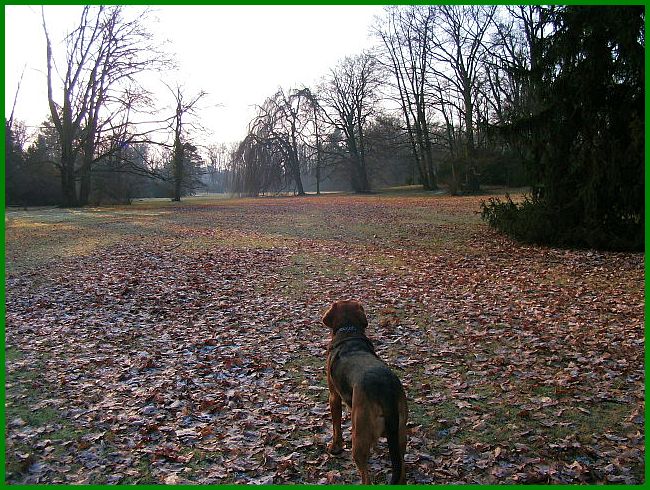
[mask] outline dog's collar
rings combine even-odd
[[[370,352],[374,355],[377,356],[375,352],[374,346],[370,340],[366,336],[363,329],[351,325],[347,325],[338,329],[335,335],[332,339],[328,347],[328,351],[332,352],[343,344],[352,341],[360,341],[365,342],[368,347]],[[349,335],[338,336],[342,333]]]

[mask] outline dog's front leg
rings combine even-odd
[[[343,448],[343,444],[341,424],[342,414],[342,400],[339,394],[334,389],[330,388],[329,402],[333,425],[333,437],[331,442],[328,447],[329,452],[333,454],[338,454],[342,452]]]

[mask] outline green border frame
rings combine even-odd
[[[394,2],[365,0],[347,1],[336,0],[322,1],[281,0],[233,1],[216,2],[212,1],[194,1],[186,4],[181,1],[155,1],[150,3],[142,1],[103,2],[95,0],[91,0],[87,2],[70,1],[40,2],[49,5],[118,4],[131,5],[264,5],[397,5],[418,4],[484,4],[513,5],[545,2],[513,1],[496,2],[484,1],[444,1],[440,2],[417,0],[410,1],[398,0]],[[5,293],[6,267],[3,259],[2,270],[2,282],[0,286],[3,301],[1,306],[2,314],[2,349],[0,355],[3,367],[0,377],[2,384],[2,408],[0,412],[0,421],[2,425],[3,436],[0,442],[0,460],[2,479],[1,486],[5,486],[5,427],[6,423],[4,406],[5,398],[5,357],[4,340],[6,312]],[[646,5],[647,2],[616,0],[605,1],[601,0],[571,0],[567,2],[548,2],[549,4],[604,5]],[[648,170],[647,142],[646,143],[645,170],[645,211],[647,216],[650,209],[650,203],[648,199],[648,189],[650,185],[650,174]],[[646,402],[644,427],[646,452],[645,479],[647,485],[650,473],[647,463],[648,432],[647,423],[650,410]],[[648,235],[648,224],[646,219],[645,228],[645,254],[644,261],[646,274],[650,265]],[[4,175],[0,181],[1,203],[5,209],[5,161],[3,157],[0,166]],[[573,488],[573,485],[527,485],[527,488],[537,489],[548,488]],[[463,489],[501,488],[503,485],[462,485]],[[647,369],[650,357],[646,340],[645,344],[646,394],[648,390]],[[2,5],[34,5],[38,2],[22,1],[5,1]],[[644,306],[645,318],[645,336],[647,340],[649,330],[647,322],[650,310],[646,302]],[[3,238],[0,248],[4,260],[5,254],[5,223],[3,219],[1,227]],[[243,485],[208,485],[208,487],[231,489],[241,488]],[[2,43],[4,48],[5,36],[5,13],[3,8],[2,15]],[[137,488],[159,490],[162,485],[135,485]],[[308,485],[265,485],[266,488],[302,487]],[[192,490],[198,485],[178,485],[173,488]],[[1,144],[2,154],[5,154],[5,130],[3,126],[3,136]],[[99,488],[110,487],[110,485],[84,485],[83,488]],[[38,488],[42,485],[14,485],[18,488]],[[4,75],[5,67],[5,52],[3,48],[2,53],[2,70]],[[650,60],[646,50],[645,61],[646,72],[650,64]],[[327,488],[342,489],[348,487],[348,485],[332,485]],[[623,485],[623,487],[644,488],[644,484],[639,485]],[[2,103],[3,115],[7,102],[3,95]],[[646,95],[646,120],[650,105]],[[441,487],[447,485],[416,485],[422,487]],[[67,487],[70,485],[47,485],[47,487]],[[646,276],[645,281],[646,297],[648,289],[648,280]],[[646,77],[645,84],[646,92],[649,84]],[[5,89],[5,81],[3,76],[2,88]],[[649,129],[646,125],[646,142]]]

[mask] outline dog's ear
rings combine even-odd
[[[334,320],[337,308],[337,302],[334,302],[323,316],[322,319],[322,323],[326,326],[330,328],[333,328],[334,324]]]
[[[360,325],[365,332],[366,327],[367,329],[368,323],[367,318],[363,307],[360,302],[356,302],[357,312],[357,320],[359,327]]]

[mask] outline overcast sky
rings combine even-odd
[[[260,104],[280,86],[287,88],[303,84],[310,85],[317,81],[344,56],[356,54],[373,44],[368,32],[375,16],[381,14],[382,6],[313,6],[157,6],[153,16],[159,20],[149,27],[162,40],[168,40],[167,51],[174,54],[179,65],[178,72],[159,75],[167,82],[184,84],[189,96],[202,89],[210,94],[203,105],[201,123],[214,134],[208,137],[211,142],[237,142],[245,136],[247,124],[253,115],[252,105]],[[20,6],[5,6],[5,94],[6,116],[10,114],[17,85],[24,67],[24,76],[15,110],[15,118],[24,121],[31,127],[38,126],[48,115],[45,67],[45,43],[41,22],[40,7]],[[78,19],[79,6],[46,6],[45,11],[48,28],[55,50],[62,47],[60,41]],[[169,95],[161,91],[160,97],[167,105]]]

